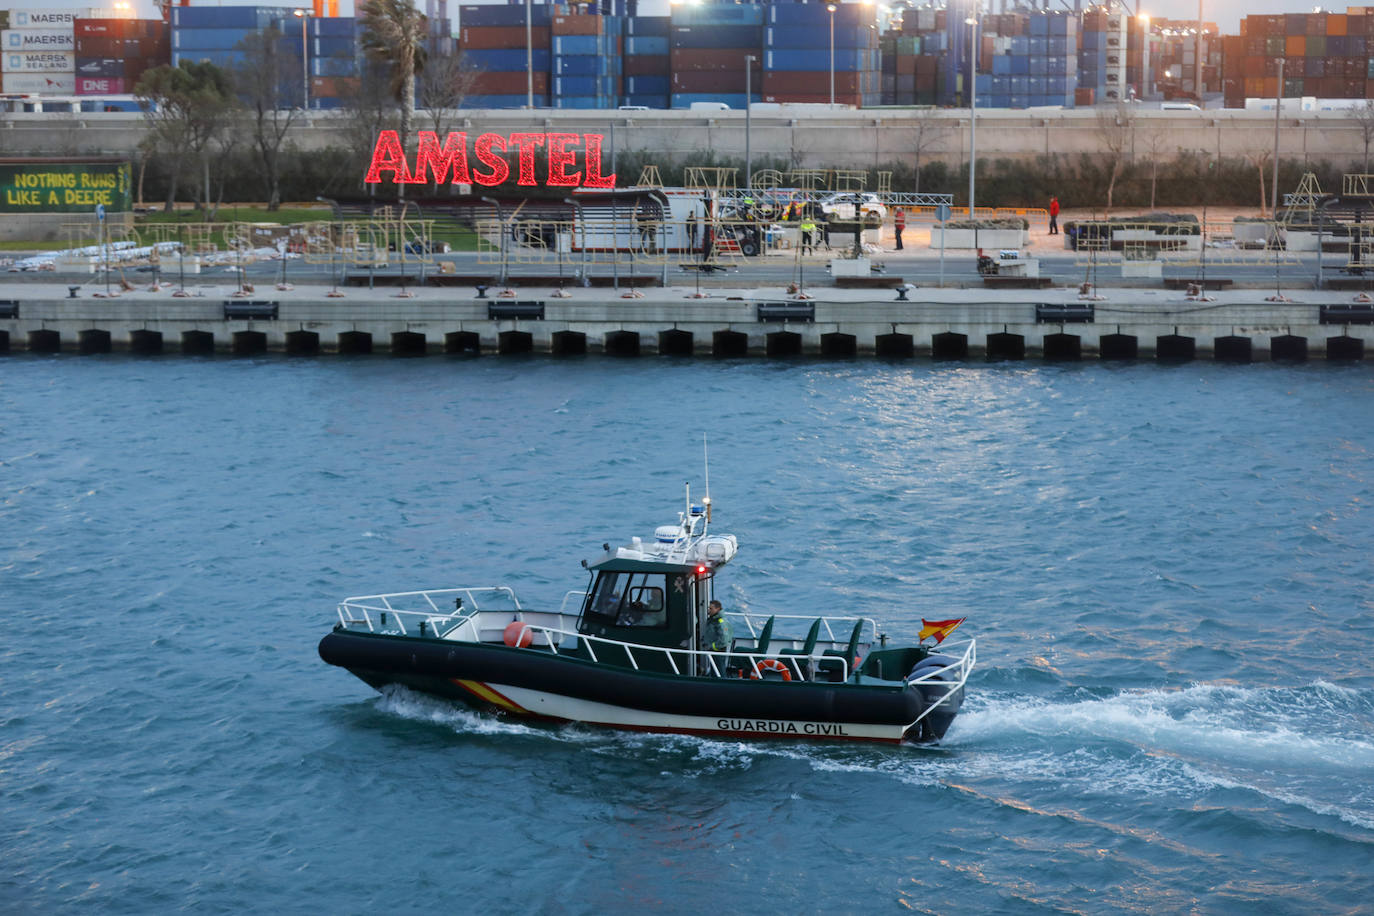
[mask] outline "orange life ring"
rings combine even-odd
[[[777,659],[768,658],[754,664],[750,677],[754,679],[762,679],[764,671],[772,671],[780,674],[783,681],[790,682],[792,678],[789,667]]]

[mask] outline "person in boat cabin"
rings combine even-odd
[[[732,644],[732,630],[731,625],[723,615],[723,608],[720,601],[714,599],[709,602],[706,626],[703,635],[703,647],[709,651],[728,651]]]

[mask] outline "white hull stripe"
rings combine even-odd
[[[488,702],[515,713],[599,725],[639,730],[712,734],[892,741],[902,741],[905,725],[746,718],[728,716],[712,717],[679,715],[636,709],[586,700],[525,688],[464,680],[457,682],[470,692]]]

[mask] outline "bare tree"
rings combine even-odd
[[[457,110],[461,109],[466,98],[473,93],[480,71],[466,63],[463,51],[452,54],[431,56],[418,82],[418,103],[426,112],[431,129],[442,138],[452,117]]]
[[[920,182],[923,157],[943,145],[951,129],[948,120],[937,115],[935,109],[918,109],[914,114],[911,132],[911,149],[914,156],[914,193],[920,193]]]
[[[1368,175],[1370,166],[1370,149],[1371,143],[1374,139],[1374,99],[1366,99],[1363,105],[1355,107],[1349,110],[1350,116],[1355,122],[1361,133],[1364,151],[1363,158],[1363,173]]]
[[[1153,129],[1143,133],[1144,147],[1150,157],[1150,210],[1154,209],[1156,205],[1156,198],[1157,180],[1161,156],[1167,146],[1168,134],[1164,129]]]
[[[396,105],[388,87],[384,64],[371,60],[364,60],[360,79],[350,83],[341,95],[340,117],[337,125],[346,145],[357,180],[361,181],[371,157],[378,135],[383,130],[396,128]],[[375,194],[375,185],[365,185],[369,196]]]
[[[1106,196],[1106,209],[1109,215],[1113,205],[1114,189],[1125,168],[1132,147],[1135,115],[1123,102],[1112,107],[1099,109],[1097,113],[1097,133],[1106,155],[1109,174]]]
[[[183,61],[176,67],[164,65],[145,71],[134,89],[156,146],[165,156],[170,174],[165,209],[170,210],[174,205],[178,181],[188,159],[199,160],[203,174],[203,203],[207,205],[210,197],[210,151],[217,136],[227,130],[237,103],[229,74],[209,62]]]
[[[1258,170],[1260,205],[1259,211],[1262,218],[1267,214],[1269,198],[1266,194],[1266,176],[1272,167],[1273,157],[1272,150],[1265,150],[1250,154],[1246,154],[1245,159]]]
[[[236,89],[250,120],[253,151],[267,188],[267,210],[274,211],[280,207],[280,154],[292,124],[299,119],[305,102],[301,60],[299,56],[283,50],[282,34],[274,27],[248,35],[239,45],[245,56],[234,72]]]

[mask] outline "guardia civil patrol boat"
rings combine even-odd
[[[659,527],[650,540],[638,537],[582,563],[590,576],[587,588],[566,593],[557,609],[526,608],[510,587],[461,587],[347,598],[338,607],[338,622],[319,644],[319,656],[381,691],[396,685],[505,716],[636,730],[724,737],[936,742],[945,735],[963,703],[966,680],[976,661],[975,640],[944,642],[937,651],[918,638],[903,645],[889,638],[871,617],[727,613],[735,639],[727,650],[700,649],[717,577],[738,552],[736,536],[709,533],[711,502],[692,503],[690,490],[677,522]]]

